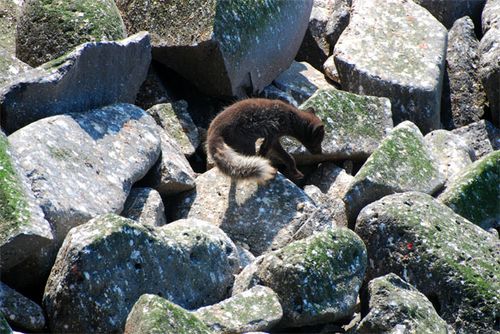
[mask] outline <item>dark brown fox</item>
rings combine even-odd
[[[271,161],[277,160],[285,165],[285,175],[295,179],[301,179],[304,175],[297,170],[294,158],[280,145],[279,138],[285,135],[295,137],[313,154],[321,154],[321,143],[324,137],[324,127],[322,122],[314,113],[312,108],[302,111],[283,101],[255,98],[240,101],[228,107],[213,119],[209,127],[207,135],[207,142],[208,154],[218,168],[225,174],[235,179],[252,179],[260,183],[264,183],[276,175],[276,169],[271,165]],[[263,139],[258,152],[256,148],[256,142]]]

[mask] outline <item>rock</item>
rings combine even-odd
[[[87,0],[53,0],[49,1],[37,0],[29,0],[24,3],[19,18],[16,37],[16,57],[34,67],[64,55],[77,46],[86,42],[92,42],[118,40],[126,37],[126,30],[114,1],[110,0],[97,1]]]
[[[195,311],[194,315],[201,320],[216,333],[242,333],[256,331],[265,331],[270,329],[281,320],[283,313],[278,297],[274,291],[266,287],[257,285],[250,289],[232,296],[232,297],[217,304],[201,308]]]
[[[459,333],[495,333],[495,324],[500,303],[498,296],[500,285],[499,259],[500,245],[497,238],[456,214],[450,209],[428,195],[414,192],[390,195],[368,206],[360,213],[356,226],[356,232],[363,240],[367,247],[370,265],[367,271],[366,280],[390,273],[395,273],[414,286],[431,300],[437,309],[438,314]]]
[[[446,70],[443,90],[442,103],[442,121],[446,128],[451,129],[463,126],[478,121],[483,117],[486,98],[478,73],[479,61],[479,55],[478,53],[479,43],[475,35],[473,21],[468,17],[463,17],[455,22],[448,34],[448,43],[446,61]]]
[[[348,174],[345,170],[330,162],[325,162],[320,164],[316,170],[309,176],[306,183],[314,185],[318,187],[322,192],[326,194],[330,197],[338,197],[342,198],[348,190],[350,185],[353,181],[354,177]]]
[[[0,313],[0,332],[4,334],[12,334],[13,332],[5,318],[1,312]]]
[[[177,194],[195,188],[195,174],[183,153],[181,148],[174,139],[165,131],[158,126],[158,130],[161,141],[161,156],[145,177],[140,183],[140,185],[156,189],[162,196],[167,196]]]
[[[363,279],[366,266],[366,249],[360,239],[351,231],[347,229],[330,229],[316,234],[308,238],[294,242],[280,249],[261,256],[237,276],[233,290],[233,295],[257,285],[267,286],[277,293],[283,309],[283,317],[278,326],[282,327],[294,327],[331,322],[341,319],[351,314],[356,303],[356,298]]]
[[[294,106],[298,108],[299,104],[291,94],[281,90],[274,85],[272,84],[267,86],[266,86],[260,94],[261,97],[269,99],[278,99],[293,105]]]
[[[345,204],[339,196],[332,196],[327,193],[322,193],[320,189],[313,185],[308,185],[304,187],[304,191],[314,202],[316,206],[323,210],[328,212],[324,214],[330,214],[332,218],[328,219],[333,221],[336,226],[347,226],[347,219],[345,207]],[[322,223],[323,226],[327,227],[331,227],[331,224],[323,224],[329,220],[323,219],[317,221],[313,219],[310,219],[312,223]],[[323,228],[315,227],[312,232],[316,231],[323,230]],[[303,230],[304,226],[298,231]],[[311,235],[311,233],[307,235]]]
[[[449,131],[443,130],[436,130],[427,134],[424,138],[425,142],[436,159],[438,164],[438,169],[444,177],[447,183],[454,179],[458,174],[475,160],[475,156],[474,152],[461,137]]]
[[[12,154],[12,150],[9,146],[7,138],[0,129],[0,255],[0,271],[4,272],[18,264],[30,256],[40,251],[42,247],[50,243],[53,238],[53,236],[50,224],[45,220],[43,212],[36,202],[35,198],[30,188],[30,183],[20,168],[17,158]]]
[[[149,225],[158,227],[166,224],[165,208],[160,195],[156,190],[149,188],[132,188],[124,206],[121,216],[138,222],[144,225]]]
[[[205,94],[219,96],[245,96],[247,92],[259,92],[266,86],[281,72],[289,67],[299,48],[306,30],[313,2],[312,0],[286,2],[274,0],[262,2],[239,2],[216,0],[201,4],[177,0],[167,3],[161,2],[117,0],[117,4],[124,16],[124,20],[129,31],[134,32],[146,30],[152,34],[154,50],[153,58],[175,71],[193,83]]]
[[[325,125],[325,137],[322,143],[322,154],[313,156],[296,140],[289,137],[283,137],[281,141],[286,149],[294,156],[298,163],[331,160],[343,160],[347,159],[358,160],[366,159],[378,146],[384,137],[389,133],[393,126],[389,100],[384,98],[362,96],[333,89],[319,90],[298,108],[305,110],[311,106]]]
[[[500,2],[497,0],[486,0],[485,5],[482,12],[481,19],[482,32],[484,34],[492,28],[496,28],[500,27]]]
[[[335,63],[340,75],[343,89],[356,93],[390,98],[394,123],[397,124],[405,120],[409,120],[416,124],[424,133],[440,128],[440,100],[445,60],[447,31],[430,13],[411,1],[395,0],[375,0],[371,1],[354,1],[350,23],[339,39],[334,49]]]
[[[171,92],[167,88],[163,83],[159,73],[153,63],[152,63],[149,68],[146,78],[139,89],[136,99],[135,104],[145,110],[150,108],[157,104],[168,103],[172,102]]]
[[[459,1],[435,0],[413,0],[413,1],[426,9],[444,25],[448,29],[450,29],[456,20],[464,16],[468,16],[474,19],[474,21],[479,23],[479,19],[481,15],[481,11],[486,0],[463,0]]]
[[[335,83],[336,85],[341,86],[341,83],[338,71],[337,70],[334,60],[334,56],[330,56],[324,63],[323,66],[323,70],[325,74],[325,76]]]
[[[45,64],[39,69],[34,72],[28,72],[22,77],[0,90],[0,112],[2,116],[1,126],[9,133],[39,119],[55,115],[71,112],[81,112],[120,102],[126,102],[133,103],[139,88],[146,75],[151,58],[149,37],[148,33],[143,32],[118,42],[110,42],[88,43],[82,45],[66,56]]]
[[[35,332],[43,330],[45,325],[45,319],[42,308],[34,302],[4,284],[0,282],[0,314],[3,314],[10,324],[15,327],[30,332],[35,331]],[[1,334],[6,332],[0,330]]]
[[[369,312],[362,320],[356,328],[355,332],[360,334],[383,333],[441,333],[445,334],[449,333],[446,322],[440,318],[433,306],[426,296],[421,293],[415,288],[393,273],[372,280],[369,284]]]
[[[500,127],[500,90],[497,88],[500,81],[500,62],[497,60],[500,59],[500,23],[498,17],[500,17],[500,5],[496,2],[490,0],[485,7],[483,14],[485,21],[491,23],[485,28],[485,33],[480,42],[479,47],[480,62],[479,69],[479,76],[485,89],[489,104],[492,122],[495,126]]]
[[[12,0],[0,0],[0,49],[4,49],[8,54],[15,54],[15,40],[17,19],[16,17],[18,13],[19,9],[18,5]],[[0,73],[4,72],[0,68]]]
[[[20,75],[25,72],[29,71],[32,68],[18,59],[11,53],[0,47],[0,89],[11,81],[15,79]]]
[[[323,73],[317,70],[309,64],[305,62],[298,62],[294,61],[290,67],[276,78],[273,82],[277,88],[292,96],[297,104],[301,104],[311,97],[318,89],[328,89],[333,88],[326,80]]]
[[[440,200],[458,214],[466,218],[477,225],[486,229],[493,228],[500,228],[500,170],[500,151],[495,151],[475,162],[463,170],[439,197]]]
[[[124,332],[126,334],[163,333],[204,334],[209,334],[213,333],[204,323],[195,316],[186,310],[165,299],[153,294],[143,294],[134,305],[128,316]]]
[[[197,218],[205,220],[219,227],[229,235],[233,241],[248,244],[253,255],[259,255],[267,251],[279,248],[290,242],[294,234],[311,216],[316,209],[311,199],[297,186],[280,174],[263,186],[259,186],[253,182],[235,182],[219,172],[216,167],[197,177],[196,182],[196,189],[180,195],[173,213],[177,218]]]
[[[128,314],[136,300],[145,293],[160,295],[184,308],[191,309],[215,303],[225,298],[234,280],[233,275],[239,266],[236,248],[230,239],[219,229],[205,222],[194,220],[178,221],[158,228],[147,227],[116,215],[109,214],[92,220],[70,231],[61,249],[48,281],[43,299],[43,303],[48,316],[50,329],[54,332],[75,332],[86,333],[122,331]]]
[[[438,164],[432,153],[426,145],[423,137],[418,128],[410,122],[406,121],[394,128],[390,135],[384,139],[378,148],[368,159],[355,176],[353,181],[343,198],[346,206],[349,225],[353,226],[357,216],[363,207],[389,194],[414,190],[431,194],[440,188],[444,181],[444,176],[440,173]]]
[[[485,120],[481,120],[481,121],[473,123],[463,127],[453,130],[452,133],[459,135],[474,151],[476,158],[478,159],[496,150],[500,149],[500,131],[489,122]]]
[[[147,111],[156,121],[177,143],[181,148],[183,154],[187,156],[192,156],[200,144],[200,140],[197,128],[188,112],[188,105],[186,101],[181,100],[176,102],[164,104],[157,104],[153,106]]]
[[[237,247],[240,264],[240,269],[242,269],[253,262],[255,260],[255,256],[249,251],[249,246],[245,244],[241,243],[235,243],[236,247]]]

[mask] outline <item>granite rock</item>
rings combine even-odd
[[[469,125],[452,130],[452,133],[460,136],[474,151],[476,159],[478,159],[496,150],[500,149],[500,131],[496,127],[486,120],[481,120],[481,121],[469,124]]]
[[[124,205],[124,209],[120,215],[124,217],[138,222],[145,225],[157,226],[162,226],[166,224],[165,208],[161,196],[156,190],[149,188],[132,188]]]

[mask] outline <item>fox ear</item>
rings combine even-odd
[[[309,107],[303,111],[305,111],[305,112],[309,113],[316,114],[316,112],[314,108],[313,107]]]

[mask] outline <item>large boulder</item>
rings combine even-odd
[[[59,57],[70,51],[75,47],[86,42],[117,40],[125,38],[127,33],[119,12],[113,0],[102,0],[98,1],[90,0],[26,0],[23,4],[17,27],[16,44],[16,56],[23,61],[34,67]]]
[[[0,314],[3,314],[8,320],[8,322],[17,328],[32,332],[39,332],[44,330],[46,321],[42,308],[36,303],[12,289],[8,286],[1,282],[0,283]],[[0,333],[4,333],[1,329]]]
[[[282,71],[289,67],[299,48],[306,30],[313,2],[312,0],[296,1],[232,1],[216,0],[187,2],[183,0],[177,0],[166,2],[142,0],[134,1],[119,0],[115,2],[123,13],[125,23],[130,32],[146,30],[152,34],[153,46],[153,58],[171,68],[196,85],[201,91],[210,95],[227,96],[245,96],[247,91],[254,92],[260,91],[267,85]]]
[[[264,285],[276,292],[283,308],[283,317],[278,326],[285,327],[296,327],[331,322],[347,317],[353,313],[356,300],[365,273],[367,262],[367,257],[365,245],[354,232],[344,228],[331,228],[302,240],[296,241],[276,251],[270,252],[258,258],[237,276],[233,290],[233,294],[239,293],[256,285]]]
[[[45,220],[43,212],[36,202],[35,198],[30,188],[30,184],[19,164],[15,156],[13,156],[6,137],[0,130],[0,255],[0,272],[3,272],[11,268],[20,263],[30,256],[39,252],[42,247],[50,243],[53,239],[53,235],[50,224]]]
[[[116,215],[110,214],[96,218],[70,231],[59,253],[46,286],[43,303],[48,316],[50,329],[54,332],[103,333],[123,331],[126,319],[136,300],[145,293],[160,295],[184,308],[192,309],[218,302],[227,296],[234,279],[233,275],[239,266],[236,248],[226,234],[216,227],[203,221],[193,220],[178,221],[158,228],[147,227]]]
[[[392,193],[409,191],[413,190],[431,194],[440,188],[444,182],[444,176],[440,173],[438,162],[425,143],[424,138],[417,127],[409,121],[405,121],[394,128],[390,135],[386,137],[377,149],[368,159],[355,176],[343,198],[346,206],[349,225],[353,226],[357,216],[361,209],[370,203]]]
[[[1,125],[9,134],[30,123],[42,118],[70,112],[80,112],[120,102],[133,103],[139,88],[147,73],[151,58],[149,35],[143,32],[117,42],[109,42],[87,43],[78,47],[68,55],[43,65],[35,71],[26,73],[17,80],[11,82],[0,90],[0,116]]]
[[[335,60],[343,88],[355,93],[387,97],[391,100],[394,123],[397,124],[405,120],[409,120],[416,124],[424,133],[440,128],[440,101],[445,61],[447,31],[429,12],[411,1],[395,0],[372,0],[370,1],[354,1],[350,23],[337,42],[334,52]]]
[[[458,215],[445,205],[425,194],[414,192],[387,196],[363,209],[358,218],[355,231],[363,240],[368,250],[370,265],[367,270],[367,280],[390,273],[395,273],[416,288],[430,299],[441,317],[459,333],[498,333],[498,311],[500,307],[499,293],[500,289],[500,268],[499,263],[500,245],[498,238],[487,232]]]

